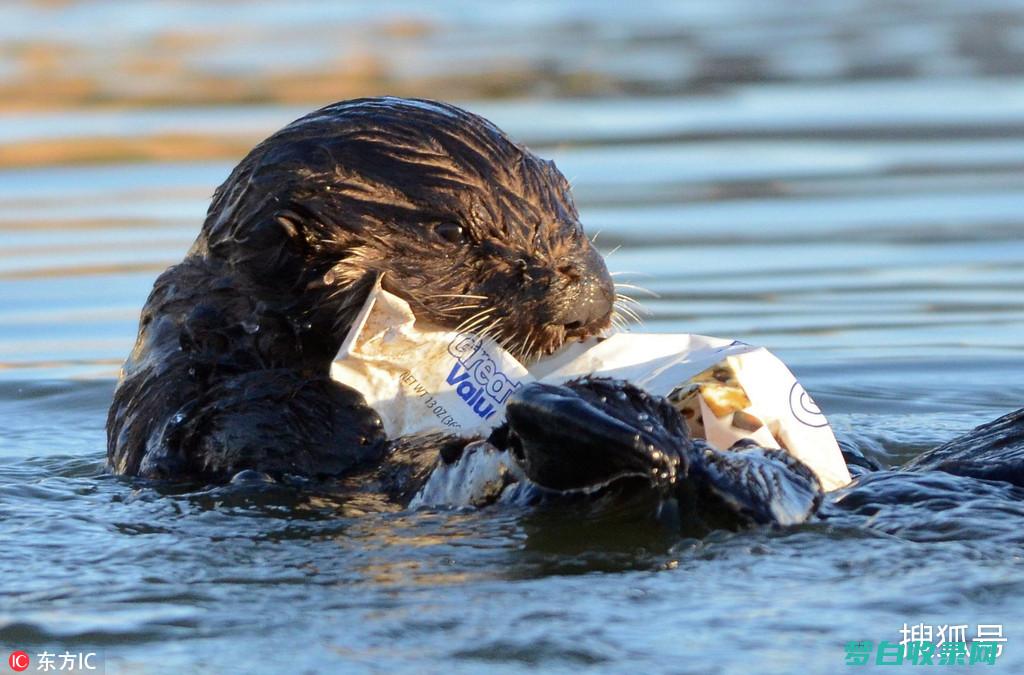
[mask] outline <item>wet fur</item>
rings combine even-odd
[[[108,418],[108,461],[117,473],[162,478],[198,476],[224,480],[241,469],[328,476],[380,460],[388,447],[377,418],[358,394],[328,379],[330,364],[376,276],[382,275],[384,287],[409,301],[418,319],[488,333],[526,360],[606,327],[611,313],[574,321],[579,306],[610,304],[615,294],[604,263],[584,235],[565,180],[555,167],[511,141],[488,121],[449,105],[427,101],[382,98],[336,103],[297,120],[254,148],[216,192],[201,231],[185,259],[159,276],[142,312],[137,342],[123,369]],[[452,242],[438,234],[445,222],[461,226],[465,240]]]

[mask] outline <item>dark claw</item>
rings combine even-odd
[[[819,481],[808,467],[784,451],[762,448],[751,443],[741,443],[726,451],[718,451],[698,441],[695,447],[703,456],[704,462],[694,462],[689,481],[691,489],[695,487],[712,500],[719,500],[724,507],[741,519],[753,524],[767,524],[792,525],[804,522],[817,511],[823,496]]]
[[[506,409],[509,430],[509,445],[529,478],[541,486],[558,491],[596,489],[617,480],[630,477],[646,479],[653,485],[669,485],[680,471],[686,472],[686,455],[681,452],[687,442],[684,424],[672,425],[671,432],[658,420],[650,419],[653,411],[646,393],[626,383],[614,383],[610,380],[589,379],[571,386],[562,387],[536,383],[527,386],[513,396]]]

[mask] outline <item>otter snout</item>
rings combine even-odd
[[[610,321],[615,299],[614,284],[603,259],[593,247],[588,245],[586,250],[580,256],[563,260],[557,269],[564,291],[560,309],[553,322],[564,327],[568,331],[589,334],[604,328]]]

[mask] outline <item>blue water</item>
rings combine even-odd
[[[611,3],[400,3],[383,12],[376,3],[122,3],[91,1],[10,4],[0,25],[0,421],[0,647],[29,651],[99,651],[108,673],[561,671],[734,673],[845,672],[843,644],[853,640],[898,641],[903,624],[1001,624],[1008,640],[994,672],[1024,672],[1024,529],[965,510],[955,528],[888,534],[815,525],[681,539],[658,529],[517,510],[360,514],[352,505],[276,489],[257,494],[226,488],[156,490],[106,473],[104,422],[118,367],[134,340],[139,310],[158,271],[180,259],[195,236],[213,190],[250,145],[305,111],[340,97],[383,92],[444,96],[485,115],[558,165],[572,182],[584,224],[615,270],[657,295],[639,297],[651,313],[637,330],[697,332],[764,344],[787,361],[829,416],[840,439],[891,465],[1024,403],[1024,3],[984,2],[654,3],[642,10]]]

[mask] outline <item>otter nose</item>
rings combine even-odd
[[[563,316],[562,323],[567,330],[573,330],[588,326],[603,319],[612,310],[612,303],[603,297],[592,297],[578,303],[568,312]]]
[[[558,318],[558,322],[568,330],[575,330],[603,322],[611,313],[614,300],[614,287],[603,261],[596,255],[596,261],[588,261],[590,265],[583,265],[577,262],[566,262],[558,267],[558,272],[573,292],[570,292],[563,310]]]

